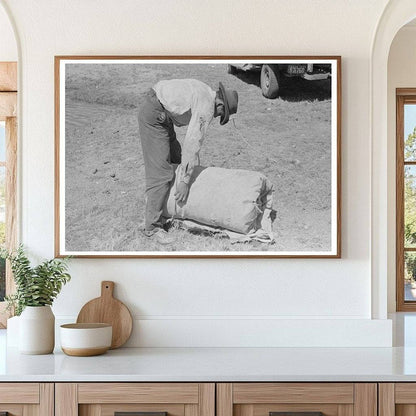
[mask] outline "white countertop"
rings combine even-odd
[[[379,348],[121,348],[96,357],[69,357],[57,349],[53,355],[21,355],[14,349],[7,349],[5,341],[5,331],[0,331],[0,381],[74,382],[79,381],[137,382],[148,381],[204,381],[208,382],[237,381],[416,381],[416,347]]]

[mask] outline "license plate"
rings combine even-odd
[[[288,65],[287,72],[290,75],[301,75],[305,73],[306,71],[307,66],[305,65]]]

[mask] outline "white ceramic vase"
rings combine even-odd
[[[50,306],[26,306],[21,315],[19,321],[19,351],[23,354],[47,354],[52,353],[54,349],[55,335],[54,331],[55,327],[55,318]]]

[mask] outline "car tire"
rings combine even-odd
[[[237,73],[237,68],[234,66],[230,64],[228,64],[227,67],[227,72],[228,74],[232,74],[233,75]]]
[[[278,97],[280,90],[280,78],[279,69],[277,65],[270,65],[264,64],[261,69],[260,82],[261,87],[263,96],[270,99]]]

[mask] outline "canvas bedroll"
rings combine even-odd
[[[206,167],[196,166],[190,184],[190,189],[188,197],[185,203],[177,203],[174,196],[176,187],[176,182],[171,188],[165,209],[165,217],[183,220],[189,224],[189,220],[197,224],[215,229],[227,230],[245,236],[267,236],[266,241],[273,241],[271,212],[273,203],[273,187],[269,180],[261,173],[252,171],[236,169],[228,169],[216,167]],[[235,234],[229,237],[236,238]]]

